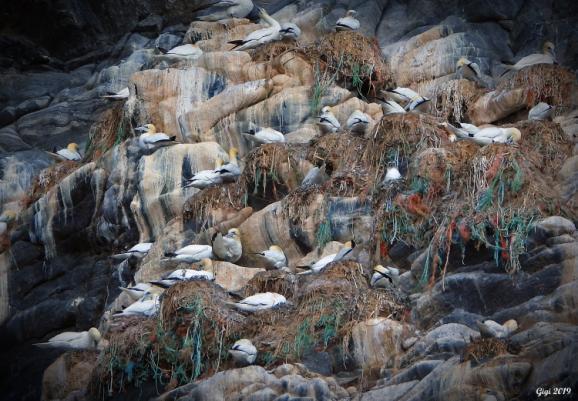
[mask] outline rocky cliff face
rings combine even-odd
[[[228,41],[241,38],[260,27],[245,19],[210,22],[195,21],[208,4],[177,1],[39,2],[31,9],[22,2],[2,5],[11,22],[1,31],[0,130],[0,199],[3,216],[17,213],[0,227],[0,337],[8,349],[2,354],[14,362],[2,368],[6,399],[89,399],[274,400],[486,400],[533,399],[536,388],[557,385],[576,389],[576,279],[578,275],[576,74],[576,5],[572,2],[509,1],[491,5],[486,2],[385,1],[341,2],[259,2],[280,22],[295,22],[303,31],[297,42],[288,40],[249,51],[232,51]],[[244,255],[236,262],[214,261],[215,283],[185,282],[165,292],[158,317],[121,319],[110,316],[129,302],[117,287],[154,280],[177,267],[162,256],[188,244],[209,244],[213,232],[240,229]],[[467,141],[452,142],[443,121],[514,126],[523,131],[521,143],[480,146]],[[86,330],[97,325],[106,338],[100,350],[62,354],[30,346],[63,331]],[[203,190],[181,186],[196,172],[212,168],[237,147],[243,172],[236,182]],[[406,85],[431,99],[428,112],[383,116],[379,91]],[[293,303],[291,307],[247,315],[230,308],[235,296],[271,291],[282,294]],[[545,39],[555,42],[558,65],[537,65],[502,76],[504,65],[535,51]],[[295,269],[339,250],[351,238],[358,244],[351,258],[315,275],[294,275]],[[239,338],[250,338],[259,350],[257,366],[236,367],[224,352]],[[151,152],[140,148],[135,127],[148,123],[180,142]],[[257,146],[243,136],[250,123],[282,131],[288,143]],[[375,263],[401,268],[399,283],[387,289],[372,288],[369,282]],[[273,270],[256,254],[275,244],[283,247],[291,272]],[[56,163],[46,152],[73,142],[81,145],[83,161]],[[330,32],[335,21],[349,8],[358,10],[360,32]],[[139,242],[155,243],[142,261],[132,258],[120,263],[109,257]],[[323,135],[317,123],[321,107],[330,106],[344,130]],[[527,110],[541,100],[557,106],[553,121],[527,121]],[[464,79],[454,67],[461,56],[479,64],[483,76],[477,83]],[[355,109],[367,114],[369,123],[363,136],[345,130],[347,119]],[[325,183],[304,189],[300,183],[311,167],[324,165],[329,176]],[[404,178],[393,186],[381,186],[388,162],[396,162]],[[477,323],[489,319],[501,323],[517,321],[503,336]],[[182,44],[194,45],[194,56],[173,56],[165,51]],[[114,102],[101,96],[129,87],[128,99]]]

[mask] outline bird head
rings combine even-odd
[[[142,126],[135,128],[135,131],[151,134],[152,134],[156,133],[156,129],[155,125],[151,124],[146,124]]]
[[[269,248],[270,251],[278,252],[279,253],[283,253],[284,255],[284,252],[280,246],[276,245],[271,245]]]
[[[353,240],[348,241],[344,244],[344,248],[351,248],[351,249],[355,248],[356,244],[356,242],[352,239]]]
[[[100,332],[97,328],[93,327],[88,330],[88,333],[97,344],[101,339],[102,337]]]
[[[321,112],[322,114],[331,113],[331,107],[329,106],[324,106],[321,110]]]
[[[462,67],[470,63],[470,62],[467,58],[463,57],[461,57],[457,62],[457,64],[456,64],[458,68],[461,67]]]
[[[507,133],[509,136],[512,142],[515,143],[519,142],[521,139],[522,135],[520,130],[516,128],[507,128]]]
[[[554,56],[555,49],[555,45],[551,42],[550,41],[546,41],[543,45],[543,47],[542,49],[544,54],[549,54],[553,56]]]
[[[232,147],[231,149],[230,147],[228,154],[229,152],[229,161],[236,161],[238,157],[238,152],[239,152],[237,148],[236,147]]]
[[[240,239],[240,230],[237,228],[231,228],[228,232],[226,236],[229,238]]]
[[[0,217],[0,222],[4,222],[9,223],[17,218],[17,214],[15,211],[11,210],[5,210]]]
[[[298,38],[301,34],[301,30],[296,24],[292,23],[283,23],[279,32],[281,33],[283,38],[289,38],[294,39]]]
[[[377,264],[379,265],[374,266],[373,271],[378,273],[385,274],[389,274],[389,269],[383,266],[384,265]]]
[[[67,149],[72,152],[78,152],[79,146],[78,144],[74,143],[70,143],[67,145]]]
[[[211,259],[209,258],[205,258],[200,261],[199,265],[203,270],[212,269],[213,267],[213,263]]]
[[[346,16],[349,17],[355,17],[357,15],[357,11],[355,10],[349,10],[346,12]]]
[[[219,169],[223,164],[223,160],[221,158],[217,158],[216,160],[215,158],[215,169]]]

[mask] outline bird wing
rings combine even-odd
[[[406,113],[406,110],[400,105],[396,102],[392,100],[386,100],[382,105],[385,114]]]
[[[359,21],[357,19],[350,17],[344,17],[339,19],[338,19],[336,23],[336,27],[340,27],[345,28],[351,30],[355,30],[359,29],[360,25]]]
[[[73,152],[67,149],[61,149],[56,152],[56,154],[68,160],[75,161],[77,161],[81,159],[81,155],[77,152]]]
[[[63,332],[49,339],[49,342],[61,342],[70,343],[76,341],[80,339],[88,333],[85,332]]]
[[[126,252],[132,253],[133,252],[145,253],[149,252],[152,246],[152,243],[140,243],[135,245]]]
[[[339,122],[333,114],[328,113],[320,116],[320,123],[327,123],[331,125],[336,128],[340,128],[340,124]]]
[[[352,252],[353,248],[348,247],[344,247],[336,254],[332,261],[339,261],[343,259],[345,257]]]
[[[480,138],[484,138],[493,139],[502,135],[503,135],[503,131],[501,128],[497,127],[488,127],[480,130],[474,134],[470,134],[470,137]]]
[[[389,91],[397,95],[404,98],[408,101],[410,101],[413,99],[421,97],[418,93],[409,88],[401,87],[397,87],[396,89]]]
[[[156,134],[146,135],[143,139],[144,143],[152,144],[163,141],[169,141],[173,139],[166,134],[164,133],[154,133]]]
[[[283,134],[275,130],[271,129],[265,129],[260,131],[255,134],[255,138],[256,138],[262,142],[266,143],[285,142],[285,138]]]
[[[175,250],[175,254],[180,255],[188,255],[195,256],[203,253],[207,253],[212,252],[212,247],[209,245],[188,245],[176,251]]]
[[[471,62],[466,65],[476,76],[476,77],[480,77],[481,75],[481,71],[479,65],[473,62]]]
[[[480,128],[472,124],[466,123],[458,123],[459,126],[468,133],[471,134],[475,134],[480,131]]]
[[[248,297],[238,302],[240,304],[254,306],[267,306],[272,304],[273,300],[269,293],[259,293],[261,294],[256,294]]]

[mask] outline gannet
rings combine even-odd
[[[347,128],[350,132],[358,134],[363,135],[367,129],[369,125],[369,116],[361,111],[356,109],[349,117],[346,123]]]
[[[480,130],[474,134],[470,133],[464,135],[462,130],[456,130],[455,133],[458,137],[472,140],[481,145],[486,145],[494,143],[507,143],[509,144],[518,142],[521,138],[521,133],[519,129],[513,128],[487,127]]]
[[[301,30],[296,24],[288,22],[281,24],[281,28],[279,32],[280,32],[282,38],[291,39],[297,39],[301,34]]]
[[[483,322],[477,321],[476,323],[480,332],[480,335],[484,338],[498,338],[502,339],[507,337],[518,328],[517,322],[513,319],[506,322],[502,325],[492,320],[486,320],[482,323]]]
[[[240,175],[241,171],[238,162],[238,149],[234,147],[229,149],[229,162],[221,166],[216,168],[215,170],[219,175],[222,182],[225,183],[235,182]]]
[[[50,152],[46,152],[54,158],[60,160],[76,161],[80,161],[82,158],[78,150],[79,149],[79,145],[75,143],[69,143],[66,148],[58,150],[55,148],[52,153]]]
[[[272,268],[280,269],[287,266],[287,259],[285,254],[283,250],[279,246],[275,245],[271,245],[268,250],[256,253],[255,254],[263,257]]]
[[[218,158],[215,162],[215,169],[209,170],[203,170],[196,173],[181,186],[184,188],[192,187],[194,188],[203,189],[221,184],[223,181],[223,177],[219,171],[219,170],[222,165],[222,160]]]
[[[213,254],[217,257],[222,260],[234,263],[240,259],[242,255],[242,247],[240,230],[237,228],[231,228],[225,236],[224,236],[218,231],[213,235],[212,240]]]
[[[354,10],[348,10],[345,16],[337,20],[335,27],[336,31],[357,31],[360,27],[360,23],[355,17],[358,13]]]
[[[122,291],[126,293],[133,301],[137,301],[143,297],[144,295],[148,294],[152,286],[148,283],[139,283],[134,286],[127,288],[123,287],[119,287]]]
[[[202,280],[213,281],[215,278],[212,272],[207,271],[203,270],[183,269],[179,269],[163,276],[161,280],[150,281],[151,284],[164,288],[168,288],[180,282],[198,280]]]
[[[239,309],[248,312],[252,312],[269,309],[279,306],[288,302],[283,295],[277,293],[267,292],[265,293],[258,293],[248,297],[236,303],[228,303],[233,305]]]
[[[217,7],[223,9],[207,15],[199,17],[197,20],[213,22],[230,18],[245,18],[251,13],[254,7],[252,0],[221,0],[209,5],[212,7]]]
[[[257,350],[250,340],[246,339],[241,339],[236,341],[228,352],[230,353],[236,363],[243,365],[249,365],[254,363],[256,359],[257,354]]]
[[[56,348],[80,350],[85,349],[96,349],[102,338],[101,334],[97,328],[92,327],[88,331],[78,332],[63,332],[49,339],[48,342],[33,344],[36,346],[42,348]]]
[[[381,93],[390,99],[398,103],[408,103],[417,98],[422,97],[418,93],[409,88],[402,87],[398,87],[394,89],[390,89],[383,91],[382,89]]]
[[[191,44],[184,44],[186,45],[181,45],[173,48],[166,52],[165,54],[169,56],[173,56],[190,57],[199,56],[203,54],[203,50],[198,47]]]
[[[307,173],[300,185],[303,189],[313,185],[321,185],[327,181],[329,177],[326,173],[326,167],[325,163],[320,167],[315,166],[311,168]]]
[[[135,245],[127,251],[123,253],[112,255],[112,258],[118,260],[123,260],[127,259],[132,256],[138,259],[142,259],[150,250],[153,244],[154,243],[148,242],[140,243]]]
[[[550,105],[544,102],[540,102],[530,109],[528,116],[528,120],[545,120],[549,119],[553,112],[554,108]]]
[[[335,133],[341,129],[340,123],[332,112],[330,106],[326,106],[322,108],[321,113],[319,117],[318,125],[320,126],[322,133]]]
[[[460,128],[466,131],[467,133],[475,135],[476,133],[480,131],[480,128],[472,124],[460,122],[457,123],[459,127]]]
[[[481,71],[479,65],[471,61],[464,57],[463,57],[458,60],[456,65],[456,69],[461,71],[463,78],[473,81],[478,81],[481,77]]]
[[[299,266],[310,269],[308,271],[297,273],[300,274],[304,274],[319,273],[330,263],[339,261],[343,259],[350,254],[356,246],[355,241],[352,240],[345,243],[342,249],[337,253],[328,255],[316,262],[307,266]]]
[[[255,129],[251,128],[248,132],[241,134],[246,138],[250,140],[259,144],[280,143],[285,143],[286,139],[284,135],[280,132],[271,128],[260,128]]]
[[[179,249],[174,252],[166,252],[165,257],[169,259],[186,263],[195,263],[201,261],[206,258],[213,259],[213,251],[210,245],[194,245],[189,245]]]
[[[130,93],[129,94],[129,89],[130,88],[126,87],[117,92],[110,92],[106,95],[101,96],[101,98],[105,98],[113,100],[123,100],[128,98]]]
[[[282,29],[280,24],[270,16],[267,13],[264,9],[260,9],[260,16],[265,22],[269,24],[269,27],[257,30],[252,32],[243,39],[230,41],[228,43],[235,45],[232,50],[236,50],[240,51],[245,50],[252,49],[267,43],[281,39],[282,35],[280,31]]]
[[[118,316],[144,316],[149,317],[156,314],[160,307],[159,294],[149,294],[127,307],[122,312],[118,312],[113,315]]]
[[[546,41],[542,48],[542,53],[531,54],[522,58],[517,62],[513,65],[502,65],[506,70],[502,75],[506,74],[510,70],[519,70],[532,65],[541,64],[556,64],[555,50],[555,46],[552,42]]]
[[[402,113],[406,113],[406,110],[399,104],[396,101],[392,100],[386,100],[382,103],[381,103],[383,114],[386,115]]]
[[[147,124],[140,127],[135,128],[135,131],[143,132],[139,137],[139,147],[144,150],[149,150],[156,149],[161,146],[171,145],[175,143],[176,136],[169,137],[167,134],[158,132],[157,133],[155,125],[151,124]]]
[[[402,177],[397,166],[397,164],[393,163],[391,163],[387,166],[386,173],[382,182],[382,186],[387,186],[393,182],[400,180]]]
[[[399,270],[395,268],[391,267],[385,267],[381,265],[376,265],[373,270],[373,274],[370,281],[370,285],[373,287],[380,287],[385,288],[399,285]]]
[[[422,96],[420,96],[411,100],[406,106],[406,110],[409,111],[419,110],[419,111],[423,110],[424,107],[429,101],[430,103],[430,99]]]

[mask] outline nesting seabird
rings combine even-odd
[[[519,142],[521,138],[521,131],[516,128],[487,127],[481,129],[475,133],[467,133],[467,135],[463,134],[463,130],[455,130],[455,134],[460,138],[472,140],[481,145],[486,145],[496,143],[510,144]]]
[[[296,24],[288,22],[281,24],[281,28],[279,31],[282,39],[297,39],[301,34],[301,30]]]
[[[376,265],[373,270],[373,274],[370,281],[370,285],[373,287],[377,287],[386,288],[399,285],[399,270],[395,268],[391,267],[385,267],[381,265]]]
[[[261,252],[255,253],[255,254],[260,256],[264,258],[270,266],[275,268],[280,269],[287,266],[287,259],[282,248],[276,245],[272,245],[266,250]]]
[[[186,180],[182,186],[183,188],[187,188],[191,187],[199,189],[203,189],[221,184],[223,183],[223,177],[220,172],[220,169],[222,165],[222,160],[218,158],[215,162],[215,169],[207,170],[203,170],[196,173],[190,178]]]
[[[148,294],[151,289],[151,285],[148,283],[139,283],[134,286],[126,288],[127,287],[119,287],[122,291],[126,293],[133,301],[137,301],[143,297],[144,295]]]
[[[58,150],[56,148],[51,152],[47,152],[49,155],[58,160],[79,161],[83,158],[79,152],[79,145],[75,143],[69,143],[66,148]]]
[[[410,102],[414,99],[422,97],[418,93],[413,90],[409,88],[402,87],[398,87],[394,89],[390,89],[383,91],[382,89],[381,94],[385,95],[388,98],[400,104],[406,104]]]
[[[528,116],[528,120],[548,120],[551,116],[554,110],[553,106],[550,105],[544,102],[540,102],[530,109]]]
[[[406,110],[399,104],[396,101],[392,100],[386,100],[381,103],[382,109],[384,115],[397,114],[401,114],[406,113]]]
[[[303,189],[314,185],[321,185],[327,181],[329,177],[326,173],[326,166],[324,162],[321,167],[315,166],[310,169],[302,181],[300,185]]]
[[[553,43],[547,40],[542,47],[542,53],[537,53],[526,56],[521,59],[513,65],[503,65],[506,70],[502,75],[506,74],[510,70],[520,70],[524,68],[532,65],[541,64],[556,64],[555,47]]]
[[[355,241],[352,240],[345,243],[338,253],[328,255],[324,257],[318,261],[311,264],[307,266],[299,266],[301,267],[309,269],[309,270],[297,274],[305,274],[318,273],[322,271],[328,264],[342,260],[351,254],[356,245]]]
[[[168,288],[180,282],[199,280],[213,281],[215,278],[212,272],[207,271],[203,270],[183,269],[179,269],[163,276],[161,280],[150,281],[150,283],[157,286],[164,288]]]
[[[239,228],[231,228],[226,235],[223,236],[218,230],[212,237],[212,249],[215,256],[220,259],[226,261],[233,263],[237,262],[242,257],[242,251],[241,234]]]
[[[248,139],[259,144],[281,143],[285,143],[286,139],[284,135],[280,132],[271,128],[260,128],[260,127],[256,129],[252,128],[245,133],[242,133],[243,136]]]
[[[113,100],[124,100],[128,98],[130,94],[128,89],[130,88],[126,87],[117,92],[109,92],[105,95],[101,96],[101,98],[105,98]]]
[[[186,45],[181,45],[173,48],[166,52],[165,54],[169,56],[190,57],[188,58],[199,56],[203,54],[203,50],[198,47],[191,44],[184,44]]]
[[[321,113],[319,117],[318,124],[323,134],[324,133],[335,133],[341,129],[340,123],[332,112],[330,106],[326,106],[321,109]]]
[[[173,252],[166,252],[165,255],[166,258],[179,262],[188,263],[194,263],[199,262],[206,258],[213,259],[213,251],[211,245],[201,245],[193,244],[181,248]]]
[[[228,183],[235,182],[241,174],[240,167],[238,163],[238,148],[232,147],[229,151],[229,162],[219,167],[217,167],[214,171],[219,174],[220,180],[224,183]]]
[[[129,306],[122,311],[114,314],[116,316],[142,316],[149,317],[157,313],[160,307],[160,296],[157,294],[147,294],[142,298]]]
[[[232,50],[242,51],[255,48],[267,43],[282,39],[281,26],[277,21],[267,14],[267,13],[264,9],[260,9],[260,16],[269,26],[269,27],[257,30],[252,32],[243,39],[230,41],[227,43],[235,45]]]
[[[462,77],[469,80],[476,82],[481,78],[481,72],[480,68],[478,64],[471,61],[464,57],[463,57],[458,60],[456,67],[457,70],[461,71]]]
[[[166,134],[161,132],[157,132],[154,124],[147,124],[140,127],[135,128],[135,131],[143,132],[139,137],[138,143],[140,148],[144,150],[155,150],[160,147],[170,145],[176,144],[175,140],[177,136],[169,136]]]
[[[251,341],[247,339],[241,339],[236,341],[228,352],[230,353],[236,363],[242,365],[250,365],[254,363],[256,359],[257,353],[257,348],[253,345]]]
[[[244,18],[250,15],[253,10],[254,6],[253,2],[250,0],[221,0],[211,4],[210,7],[220,8],[220,10],[197,18],[198,20],[212,22],[230,18]]]
[[[268,292],[264,293],[258,293],[248,297],[238,302],[231,304],[243,311],[250,312],[254,312],[274,308],[287,303],[286,298],[282,295],[277,293]]]
[[[357,15],[357,11],[353,10],[348,10],[344,17],[338,19],[335,25],[335,31],[357,31],[360,27],[360,22],[354,17]]]
[[[147,242],[136,244],[127,251],[123,253],[112,255],[112,258],[118,260],[123,260],[127,259],[132,256],[138,259],[142,259],[150,250],[153,244],[154,243]]]
[[[48,342],[33,344],[36,346],[42,348],[57,348],[75,350],[86,350],[97,349],[97,347],[102,338],[101,334],[97,328],[92,327],[88,331],[78,332],[63,332],[49,339]]]
[[[370,121],[370,117],[365,113],[359,110],[355,110],[349,117],[346,123],[347,128],[350,132],[361,135],[365,134],[365,133],[369,126]]]
[[[431,99],[422,96],[418,96],[410,101],[406,106],[406,110],[409,111],[413,111],[417,110],[419,111],[423,111],[423,110],[430,100]]]

